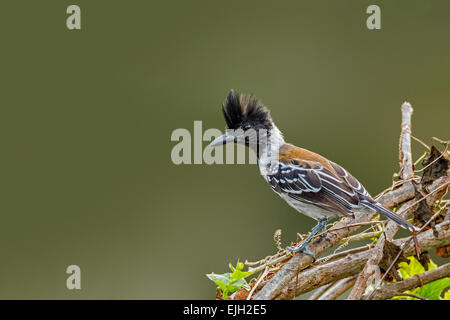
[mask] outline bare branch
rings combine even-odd
[[[398,296],[407,296],[416,298],[420,300],[429,300],[428,298],[424,298],[424,297],[409,293],[400,293],[402,294],[398,294]]]
[[[275,298],[288,283],[292,279],[302,270],[310,265],[313,259],[310,256],[302,254],[296,254],[293,258],[288,261],[277,274],[270,279],[267,283],[254,297],[254,299],[268,300]],[[314,240],[309,244],[308,249],[312,251],[317,256],[340,242],[343,238],[347,237],[352,233],[358,230],[359,226],[348,227],[353,224],[370,221],[376,213],[371,211],[364,211],[355,214],[355,219],[344,218],[334,226],[334,229],[342,228],[333,232],[329,232],[326,238],[318,238]],[[415,196],[414,186],[410,185],[403,185],[403,186],[387,193],[380,197],[377,201],[387,207],[395,206]],[[288,259],[287,255],[277,259],[282,260]],[[264,269],[264,267],[258,267],[258,271]]]
[[[384,206],[388,208],[392,208],[397,206],[406,201],[415,197],[415,189],[412,183],[405,183],[399,188],[391,191],[379,197],[377,200],[380,203]]]
[[[354,285],[356,281],[357,277],[356,275],[350,277],[342,279],[338,281],[321,296],[318,300],[335,300],[338,298]]]
[[[402,246],[396,257],[394,259],[391,264],[386,271],[385,274],[388,274],[395,264],[396,262],[404,251],[405,251],[405,247],[414,239],[417,241],[418,240],[414,238],[414,234],[413,236],[409,237]],[[429,219],[427,223],[424,224],[421,228],[419,232],[423,231],[442,211],[446,209],[447,203],[442,209],[437,212]],[[375,286],[375,290],[379,288],[381,284],[381,283],[384,279],[384,277],[383,277],[378,280],[378,281]],[[417,250],[417,246],[420,246],[420,244],[416,243],[416,252]],[[372,294],[370,294],[369,298],[371,298],[374,293],[373,291]],[[444,222],[447,223],[449,222]]]
[[[402,180],[413,178],[414,174],[411,147],[411,127],[412,129],[411,120],[413,109],[409,102],[404,102],[401,107],[402,115],[401,132],[399,146],[400,174]]]
[[[334,285],[334,283],[330,283],[325,285],[321,287],[320,287],[314,292],[309,296],[308,300],[318,300],[328,289]]]
[[[379,275],[379,269],[378,265],[383,256],[383,250],[386,238],[391,241],[399,227],[398,224],[393,221],[389,221],[385,229],[385,233],[380,236],[371,256],[363,270],[359,275],[353,288],[348,298],[350,300],[359,300],[363,295],[370,280]],[[411,119],[413,111],[410,103],[404,102],[401,108],[402,114],[401,132],[399,146],[400,176],[402,180],[408,180],[414,177],[414,173],[411,146]],[[404,218],[407,218],[411,211],[410,209],[415,207],[414,201],[410,200],[407,204],[406,209],[404,205],[398,213]],[[412,185],[412,182],[408,182],[404,185]]]
[[[313,261],[312,257],[301,253],[293,256],[267,283],[254,297],[255,300],[267,300],[275,298],[288,283],[302,270],[309,266]],[[317,256],[337,244],[342,238],[346,237],[351,233],[356,231],[360,226],[354,226],[329,232],[325,238],[317,238],[310,243],[307,248]],[[376,213],[364,211],[355,214],[355,219],[345,218],[336,224],[336,227],[344,227],[354,223],[365,222],[371,220]]]
[[[450,183],[450,174],[441,177],[435,180],[431,185],[427,187],[428,194],[426,197],[426,201],[429,206],[432,207],[438,199],[442,198],[448,191],[448,190]],[[433,194],[433,197],[427,197],[431,194]]]
[[[338,260],[317,266],[312,267],[302,272],[297,281],[293,278],[288,287],[284,288],[280,295],[275,299],[290,299],[295,296],[308,292],[317,288],[357,274],[362,270],[367,261],[370,257],[374,249],[370,249],[352,254]],[[433,230],[428,230],[419,234],[417,238],[420,245],[423,250],[429,250],[450,244],[450,221],[445,221],[436,226],[438,233],[438,237],[434,237]],[[415,248],[413,244],[409,243],[409,237],[392,241],[397,245],[402,246],[408,242],[404,251],[406,255],[414,254]],[[361,249],[367,248],[363,246]]]
[[[259,277],[259,279],[258,279],[247,297],[247,300],[250,300],[255,290],[267,274],[269,270],[269,267],[267,266],[264,271]]]
[[[367,286],[370,279],[379,274],[378,272],[379,268],[378,265],[381,260],[383,256],[383,250],[386,238],[391,241],[393,237],[399,228],[397,224],[390,220],[385,229],[385,232],[379,238],[377,243],[375,247],[371,252],[371,256],[363,270],[359,275],[353,288],[350,294],[347,299],[352,300],[360,300],[365,291]],[[412,213],[412,206],[409,204],[415,200],[409,200],[402,208],[406,206],[406,210],[400,209],[398,213],[401,216],[405,218]]]
[[[368,244],[368,245],[361,247],[350,249],[332,254],[325,257],[317,260],[313,265],[314,266],[323,264],[332,260],[337,260],[335,259],[341,258],[345,256],[357,253],[364,251],[366,251],[373,248],[375,246],[372,244]]]
[[[392,283],[374,291],[372,295],[372,299],[377,300],[382,300],[391,298],[395,296],[402,295],[404,291],[412,289],[442,278],[450,276],[450,262],[441,266],[423,273],[419,274],[413,276],[398,282]],[[366,295],[362,298],[365,299]]]

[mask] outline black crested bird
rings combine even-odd
[[[359,181],[339,165],[318,154],[285,142],[281,132],[272,121],[269,110],[253,96],[235,93],[232,89],[223,104],[222,109],[228,131],[210,143],[210,146],[216,146],[231,142],[247,145],[257,153],[258,164],[261,174],[270,185],[273,190],[278,194],[291,206],[298,211],[318,221],[308,237],[299,247],[287,247],[287,249],[296,252],[303,252],[315,259],[314,254],[305,247],[313,236],[321,230],[325,231],[328,219],[338,216],[345,216],[354,218],[353,211],[370,210],[375,211],[394,221],[402,227],[414,231],[418,231],[416,227],[373,199]]]

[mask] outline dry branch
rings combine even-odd
[[[254,297],[255,300],[267,300],[275,298],[288,283],[302,270],[309,266],[314,261],[309,255],[301,254],[296,254],[287,262],[283,266],[266,284]],[[316,238],[306,247],[317,256],[338,243],[340,239],[347,237],[350,233],[354,232],[359,228],[358,226],[354,227],[344,228],[335,231],[329,232],[327,236],[323,238]],[[337,223],[335,227],[345,227],[355,222],[365,222],[370,220],[376,214],[373,212],[360,212],[355,214],[355,219],[346,218]]]
[[[319,288],[314,292],[312,293],[308,299],[309,300],[319,300],[322,295],[336,283],[329,283]]]
[[[380,274],[378,265],[383,257],[383,251],[386,239],[391,242],[399,227],[395,222],[389,221],[385,229],[385,232],[379,238],[375,248],[371,251],[371,255],[366,264],[363,270],[359,275],[351,292],[347,299],[352,300],[360,300],[365,291],[367,286],[371,279],[376,280],[375,278]],[[412,207],[410,206],[414,200],[409,200],[403,208],[407,208],[399,211],[398,214],[404,218],[407,218],[412,212]]]
[[[299,278],[291,281],[288,287],[284,289],[277,299],[287,299],[310,291],[330,283],[358,274],[362,269],[372,254],[374,249],[371,249],[353,254],[332,262],[307,269],[299,275]],[[429,250],[446,245],[450,245],[450,222],[446,221],[436,226],[438,233],[438,237],[435,237],[433,230],[428,230],[418,235],[418,241],[422,249]],[[409,243],[405,248],[405,254],[410,255],[414,254],[415,250],[414,244]],[[409,239],[410,237],[394,240],[394,245],[403,246]]]
[[[411,120],[413,109],[409,102],[404,102],[401,108],[402,116],[401,131],[399,147],[400,173],[402,180],[407,180],[413,178],[414,174],[412,155],[411,148],[411,127],[412,129]]]
[[[308,255],[300,254],[296,254],[278,271],[276,275],[272,277],[258,293],[254,295],[254,300],[267,300],[275,298],[292,279],[302,270],[309,266],[312,262],[312,258]],[[317,256],[340,242],[343,238],[347,237],[352,233],[359,229],[359,226],[351,226],[356,223],[370,221],[377,213],[369,211],[355,213],[355,219],[345,218],[338,222],[332,229],[339,229],[328,233],[327,237],[323,238],[317,238],[310,243],[307,248],[313,252]],[[380,197],[377,201],[386,207],[391,207],[403,202],[414,197],[414,187],[404,185],[398,189],[393,190]]]
[[[365,291],[367,286],[371,279],[375,280],[380,273],[379,270],[379,264],[383,256],[383,251],[385,244],[385,240],[391,241],[400,226],[393,221],[389,221],[385,229],[385,232],[380,237],[368,261],[363,270],[359,275],[351,292],[348,298],[350,300],[360,300]],[[410,103],[406,102],[401,106],[402,115],[401,132],[399,146],[400,178],[404,181],[409,181],[404,184],[409,185],[413,187],[411,180],[413,178],[414,174],[411,146],[411,119],[413,111]],[[404,205],[398,214],[404,218],[407,218],[411,212],[413,200],[411,200],[407,203],[406,210]]]
[[[339,280],[320,297],[319,300],[335,300],[338,298],[354,285],[357,277],[356,275],[350,277]]]
[[[415,275],[404,280],[398,282],[392,283],[374,291],[371,295],[372,299],[379,300],[389,299],[395,296],[404,295],[403,292],[423,285],[436,280],[446,277],[450,277],[450,262],[441,266],[423,273]],[[366,296],[363,296],[363,300],[367,298]]]

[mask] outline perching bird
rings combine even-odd
[[[325,231],[328,219],[338,216],[354,217],[354,211],[367,210],[373,210],[394,221],[402,227],[415,232],[419,229],[373,199],[359,181],[339,165],[318,154],[285,142],[282,134],[272,121],[269,110],[253,96],[236,93],[232,89],[221,107],[227,126],[227,132],[211,142],[210,146],[217,146],[230,142],[243,144],[254,150],[257,154],[258,164],[261,174],[275,192],[281,196],[288,204],[298,211],[318,221],[308,237],[299,247],[287,247],[287,249],[296,252],[303,252],[315,258],[313,253],[305,247],[309,241],[321,230]]]

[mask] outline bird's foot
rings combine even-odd
[[[316,258],[313,252],[306,248],[306,246],[302,244],[303,245],[297,246],[299,247],[289,246],[285,248],[288,250],[294,252],[300,252],[308,255],[312,257],[314,263],[316,260]]]

